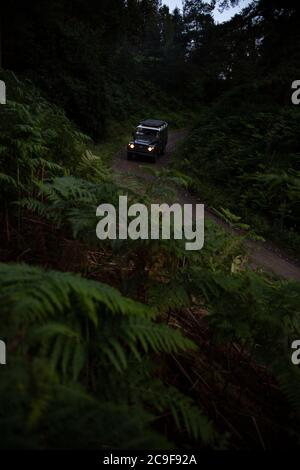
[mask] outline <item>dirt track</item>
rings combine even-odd
[[[251,265],[256,268],[260,268],[273,273],[283,278],[300,281],[300,267],[281,252],[270,244],[261,242],[247,241],[246,243],[251,260]],[[113,163],[114,170],[119,173],[129,173],[146,179],[153,178],[141,167],[147,163],[146,159],[141,160],[127,161],[125,149],[124,149],[115,156]],[[160,158],[154,168],[162,168],[167,166],[171,163],[172,154],[178,144],[186,134],[185,130],[170,132],[168,144],[165,155]],[[239,233],[221,219],[217,218],[207,207],[204,215],[229,232],[238,234]],[[190,194],[184,192],[180,190],[178,192],[178,202],[188,204],[194,204],[201,202]]]

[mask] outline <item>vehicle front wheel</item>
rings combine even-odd
[[[127,160],[130,161],[133,159],[133,155],[131,153],[127,153]]]

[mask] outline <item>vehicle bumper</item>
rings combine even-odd
[[[157,154],[156,152],[142,151],[133,151],[129,150],[127,151],[128,155],[135,156],[143,156],[151,158],[151,157],[156,156],[157,156]]]

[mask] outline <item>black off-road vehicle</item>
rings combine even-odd
[[[140,122],[133,134],[133,139],[129,143],[127,149],[127,157],[129,161],[136,156],[146,156],[151,162],[155,162],[160,155],[164,154],[168,139],[168,123],[164,121],[149,119]]]

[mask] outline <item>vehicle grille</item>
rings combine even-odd
[[[135,146],[135,150],[140,151],[145,151],[147,150],[147,146],[141,145],[139,144]]]

